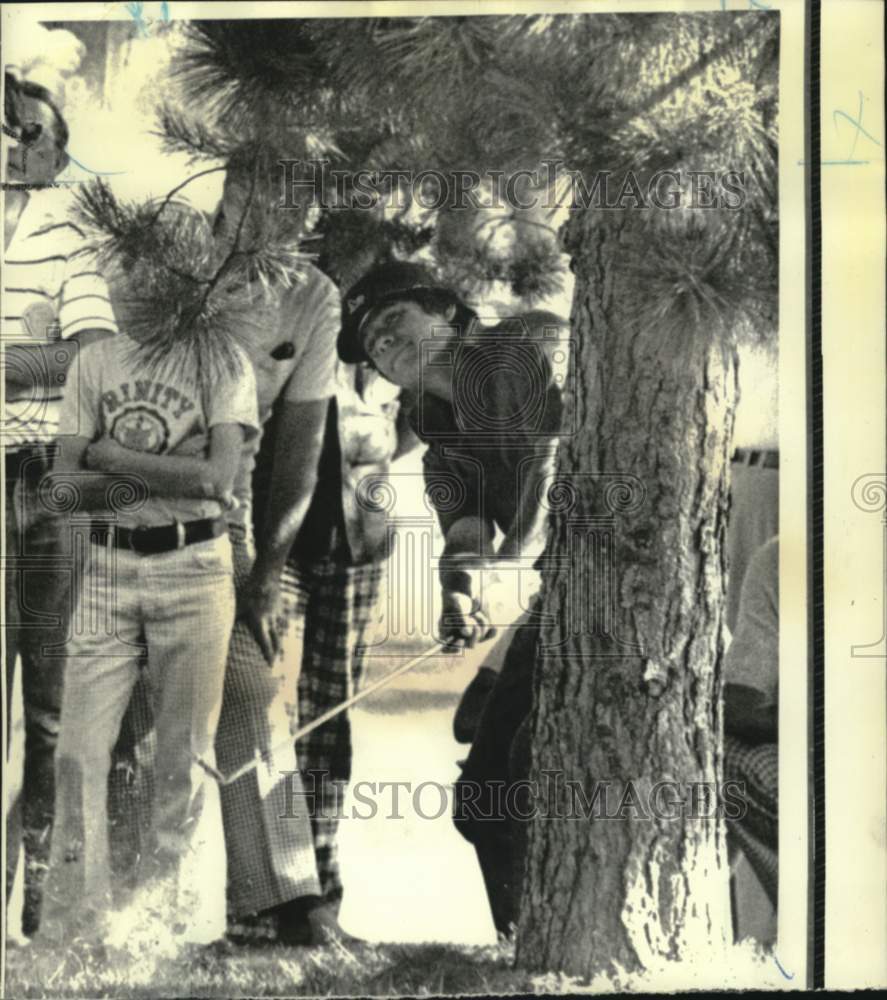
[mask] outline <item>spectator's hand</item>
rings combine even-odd
[[[52,305],[47,302],[42,301],[33,303],[25,309],[22,321],[30,337],[38,343],[57,340],[59,336],[58,317]]]
[[[478,643],[495,636],[495,630],[491,625],[490,615],[478,599],[457,591],[444,589],[442,593],[442,609],[439,627],[439,633],[441,640],[447,643],[450,648],[455,649],[463,647],[472,648]]]
[[[281,643],[278,624],[282,616],[279,579],[272,580],[265,576],[251,576],[238,593],[238,615],[245,623],[256,640],[268,665],[272,664],[281,651]]]
[[[106,436],[99,439],[88,446],[85,455],[85,462],[87,467],[94,470],[107,472],[122,471],[120,465],[121,461],[124,457],[127,450],[111,438]]]
[[[222,492],[219,497],[216,498],[222,506],[225,511],[229,512],[238,508],[240,504],[237,498],[236,498],[231,490],[227,490]]]

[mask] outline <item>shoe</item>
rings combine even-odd
[[[312,936],[318,944],[329,944],[335,941],[344,945],[353,946],[364,944],[364,940],[348,933],[342,928],[338,920],[338,904],[326,903],[312,909],[308,915],[308,922],[312,930]]]
[[[464,692],[457,707],[453,722],[453,732],[457,743],[469,744],[474,741],[483,711],[488,698],[499,676],[497,672],[487,667],[481,667]]]
[[[355,937],[344,931],[338,921],[338,904],[320,902],[318,897],[309,897],[304,900],[294,900],[276,908],[278,919],[277,942],[290,946],[307,947],[327,945],[335,941],[347,945],[356,945],[364,942],[360,939]]]
[[[191,942],[184,943],[180,957],[184,957],[191,963],[204,968],[211,969],[219,962],[236,954],[237,950],[234,944],[226,939],[218,939],[214,941],[205,943]]]

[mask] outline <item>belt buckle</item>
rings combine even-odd
[[[183,522],[177,518],[174,521],[176,532],[176,549],[180,550],[184,548],[186,544],[186,539],[185,526]]]
[[[147,526],[143,525],[138,525],[129,531],[129,547],[131,551],[137,554],[140,554],[140,550],[136,546],[136,539],[139,534],[147,531]]]

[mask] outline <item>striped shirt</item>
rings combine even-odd
[[[56,191],[33,191],[30,195],[3,260],[3,292],[0,331],[3,347],[14,344],[44,344],[66,340],[85,330],[98,329],[116,332],[117,328],[104,279],[88,256],[76,252],[83,247],[84,235],[73,223],[65,221],[66,202]],[[36,387],[7,390],[0,440],[7,449],[55,438],[59,432],[59,409],[64,381],[55,386],[46,385],[48,378],[37,371],[44,363],[36,350],[33,355]],[[71,361],[70,373],[76,372],[76,354]],[[14,362],[9,358],[4,358],[3,369]],[[69,349],[59,343],[59,353],[65,353]]]

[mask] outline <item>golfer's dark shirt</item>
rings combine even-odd
[[[518,510],[522,488],[526,487],[521,465],[547,451],[562,428],[565,346],[563,321],[551,314],[538,312],[488,328],[478,328],[452,346],[437,351],[432,363],[451,366],[453,382],[452,402],[428,393],[420,394],[410,410],[410,423],[417,436],[429,445],[424,457],[426,492],[437,511],[444,534],[458,519],[474,516],[505,533],[511,528]]]

